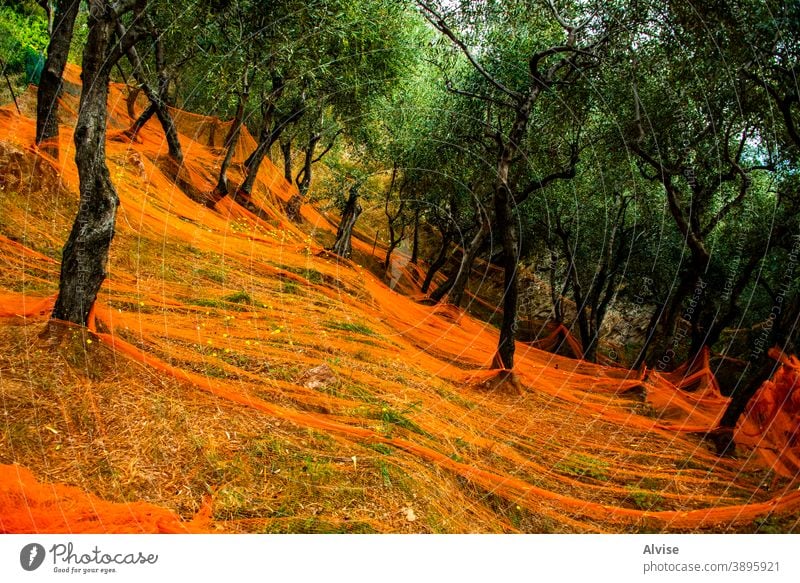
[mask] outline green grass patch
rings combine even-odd
[[[627,486],[626,488],[629,493],[629,498],[635,506],[639,509],[647,511],[651,511],[662,510],[661,506],[664,500],[662,496],[654,492],[640,489],[635,486]]]
[[[214,282],[222,284],[226,281],[227,276],[227,272],[222,268],[201,268],[196,270],[197,275]]]
[[[239,291],[222,298],[226,301],[232,303],[253,305],[255,302],[251,296],[247,292],[243,291]]]
[[[346,331],[369,336],[377,336],[377,334],[370,328],[364,324],[353,322],[345,322],[329,321],[325,324],[329,329]]]
[[[608,463],[582,454],[570,455],[566,460],[561,461],[554,466],[555,470],[564,474],[576,477],[586,477],[602,481],[608,481]]]
[[[284,520],[277,520],[268,526],[264,531],[265,534],[375,534],[377,531],[367,523],[358,521],[345,521],[339,522],[329,521],[319,517],[309,517],[307,518],[295,518]]]
[[[407,430],[430,438],[432,436],[426,432],[402,413],[396,411],[388,407],[384,406],[381,410],[378,417],[385,425],[400,427]]]
[[[383,455],[391,455],[393,452],[392,448],[382,443],[370,443],[365,446]]]
[[[295,295],[299,294],[301,289],[299,284],[293,281],[283,281],[281,291],[286,294],[291,294]]]

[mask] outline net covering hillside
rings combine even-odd
[[[67,328],[58,345],[42,334],[57,293],[60,251],[76,211],[78,186],[72,131],[79,93],[79,70],[67,67],[58,160],[34,148],[33,91],[22,98],[22,116],[12,107],[0,108],[0,347],[0,398],[0,532],[785,532],[800,529],[800,395],[796,388],[800,361],[785,355],[775,377],[761,388],[736,432],[739,457],[717,458],[700,436],[714,427],[726,404],[706,359],[668,374],[598,365],[547,353],[548,341],[518,345],[514,382],[499,382],[505,373],[488,370],[497,342],[497,329],[449,306],[427,306],[393,290],[367,269],[327,253],[320,242],[335,229],[335,220],[305,204],[303,227],[286,220],[281,209],[293,189],[269,161],[263,164],[252,200],[256,214],[225,197],[210,208],[192,201],[185,191],[212,192],[228,123],[175,110],[186,162],[176,177],[165,173],[166,146],[158,123],[152,119],[133,143],[121,134],[130,124],[123,85],[111,86],[108,164],[121,201],[108,272],[88,329]],[[256,143],[244,132],[229,177],[241,181],[241,163]],[[364,255],[373,253],[373,243],[356,237],[353,245]],[[407,265],[405,290],[420,276]]]

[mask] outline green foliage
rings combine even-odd
[[[27,11],[15,4],[14,7],[5,5],[0,7],[0,54],[6,73],[24,75],[24,82],[37,84],[43,67],[46,50],[49,40],[46,21],[41,10],[33,10]]]

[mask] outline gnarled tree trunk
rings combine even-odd
[[[343,211],[341,222],[337,232],[337,238],[331,250],[342,258],[350,258],[352,254],[352,244],[351,246],[352,231],[356,222],[362,211],[362,207],[358,201],[360,183],[351,187],[348,200]]]
[[[100,288],[105,278],[109,247],[114,234],[118,197],[110,178],[105,158],[105,146],[108,90],[110,69],[119,58],[119,51],[112,47],[117,17],[106,0],[91,0],[90,5],[88,39],[84,50],[81,75],[82,89],[78,116],[74,137],[76,152],[75,158],[80,182],[80,200],[78,213],[63,251],[58,297],[52,315],[54,319],[85,325]],[[138,7],[143,8],[144,2],[140,2]]]

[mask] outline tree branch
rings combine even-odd
[[[339,129],[334,135],[331,139],[331,141],[327,147],[315,158],[312,160],[312,164],[320,161],[332,148],[335,144],[337,137],[343,133],[344,129]]]
[[[445,21],[443,16],[441,15],[426,2],[420,0],[416,0],[417,5],[421,7],[423,16],[438,30],[447,37],[457,46],[470,62],[476,71],[498,90],[512,98],[514,101],[518,101],[522,98],[519,93],[506,87],[487,71],[474,56],[466,45],[452,30]]]
[[[567,166],[540,179],[534,180],[527,185],[516,199],[517,206],[522,203],[533,193],[541,190],[545,188],[551,183],[557,180],[568,180],[574,178],[576,174],[576,168],[579,161],[579,149],[576,143],[571,146],[571,152],[570,159]]]

